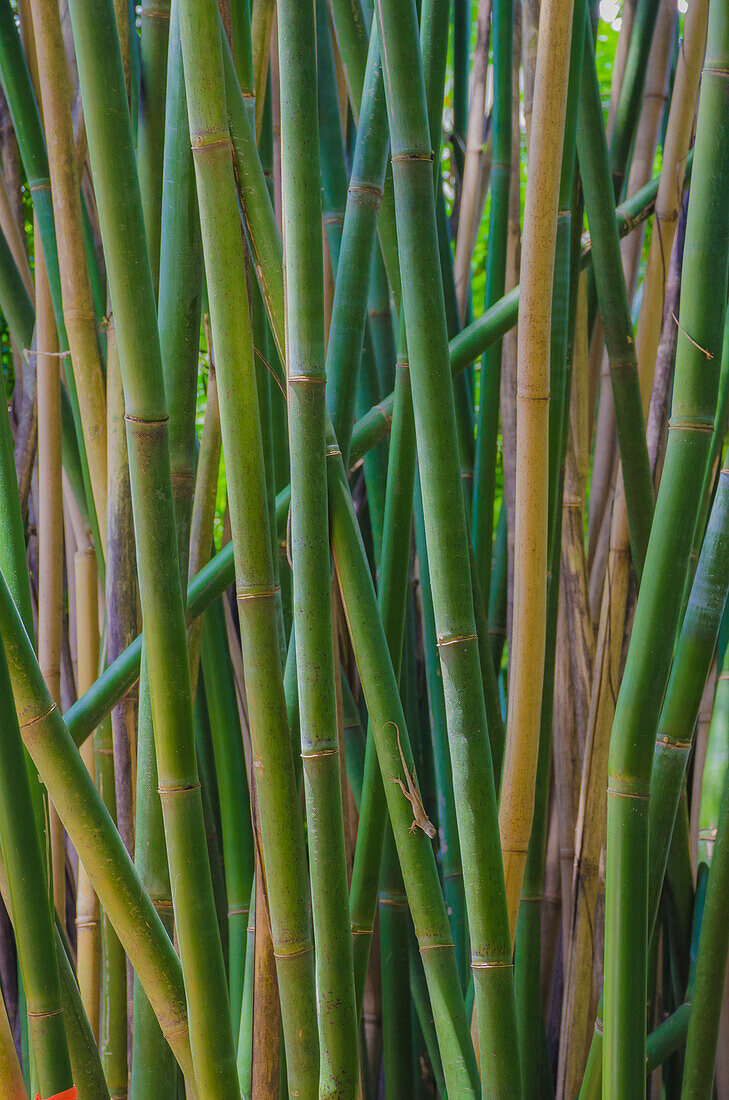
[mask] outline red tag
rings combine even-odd
[[[43,1099],[46,1100],[77,1100],[77,1090],[76,1086],[72,1086],[71,1088],[59,1093],[54,1094],[50,1097]],[[36,1097],[36,1100],[41,1100],[39,1092]]]

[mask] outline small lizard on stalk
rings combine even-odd
[[[437,830],[429,819],[424,807],[414,779],[407,766],[401,744],[399,729],[396,723],[392,722],[396,730],[398,748],[407,786],[399,777],[390,776],[391,781],[400,786],[403,794],[411,804],[414,818],[409,831],[413,833],[418,827],[431,839],[437,837]]]

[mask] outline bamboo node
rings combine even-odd
[[[197,153],[209,151],[219,147],[225,147],[232,151],[232,144],[229,136],[217,137],[208,140],[206,135],[199,135],[191,144],[193,155]]]
[[[164,8],[147,7],[143,4],[141,8],[141,17],[144,18],[158,19],[168,21],[170,20],[170,8],[162,9]]]
[[[191,784],[183,784],[172,786],[162,786],[158,785],[158,792],[161,796],[182,793],[189,793],[201,789],[201,785],[199,781]]]
[[[285,959],[291,959],[305,955],[313,951],[313,944],[310,942],[302,945],[296,945],[293,950],[287,951],[283,951],[274,949],[273,953],[276,958]]]
[[[56,705],[52,700],[47,709],[25,721],[18,723],[21,731],[30,729],[33,726],[43,722],[57,709]]]
[[[692,740],[685,740],[675,739],[665,734],[656,738],[656,744],[663,747],[685,751],[689,750],[692,745]]]
[[[136,416],[132,414],[125,413],[124,418],[125,422],[138,425],[154,427],[168,423],[169,419],[168,415],[164,415],[159,417],[146,417]]]
[[[40,179],[29,182],[29,189],[31,193],[38,191],[50,190],[50,179],[40,178]]]
[[[378,208],[383,196],[383,189],[374,185],[356,181],[350,183],[348,189],[348,195],[355,197],[361,196],[372,200],[371,205]]]
[[[313,760],[320,758],[334,756],[338,755],[338,748],[329,748],[308,752],[301,752],[300,755],[302,760]]]
[[[668,424],[668,430],[684,430],[713,433],[714,427],[713,421],[708,418],[692,418],[680,420],[671,417]]]
[[[340,448],[335,444],[328,444],[325,452],[327,457],[334,457],[338,455],[341,456],[342,453]]]
[[[242,601],[260,598],[274,598],[281,590],[280,585],[276,585],[268,588],[252,588],[248,589],[241,587],[236,587],[236,600]]]
[[[325,385],[326,381],[325,375],[304,374],[294,375],[289,374],[287,377],[287,383],[291,384],[295,383]]]
[[[407,900],[405,894],[399,894],[395,895],[391,894],[381,893],[378,898],[378,905],[384,905],[392,907],[407,907]]]
[[[433,151],[431,149],[427,154],[417,150],[407,151],[392,154],[391,159],[393,164],[401,162],[420,161],[432,163],[434,159]]]
[[[714,358],[713,354],[697,342],[685,329],[680,323],[674,311],[672,311],[671,315],[679,330],[689,341],[691,344],[704,354],[707,360],[711,360]]]
[[[470,965],[472,970],[505,969],[513,969],[513,961],[480,959],[472,957]]]
[[[227,914],[230,918],[230,916],[239,916],[237,915],[246,916],[249,914],[249,907],[229,907],[227,910]]]
[[[58,352],[42,351],[35,348],[23,348],[22,351],[28,356],[35,356],[37,357],[41,355],[51,358],[56,358],[61,359],[70,358],[71,354],[70,350]]]
[[[610,795],[621,798],[628,798],[641,801],[649,801],[649,795],[644,793],[634,792],[630,792],[626,790],[614,787],[608,784],[607,789],[607,794]]]
[[[344,212],[336,212],[322,216],[322,223],[325,225],[344,225]]]
[[[446,637],[448,638],[439,637],[437,641],[438,648],[442,648],[462,642],[478,640],[478,635],[475,633],[469,633],[458,636]]]
[[[27,1008],[27,1013],[28,1017],[35,1019],[51,1018],[52,1017],[62,1015],[64,1009],[59,1008],[44,1012],[34,1012]]]
[[[370,927],[360,926],[350,922],[350,931],[353,936],[360,935],[372,936],[374,930]]]
[[[453,950],[453,944],[449,942],[436,942],[432,943],[419,943],[419,949],[421,953],[432,950]]]

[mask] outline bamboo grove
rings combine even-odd
[[[729,1100],[729,467],[723,467],[729,411],[729,0],[427,0],[33,0],[0,0],[0,353],[7,399],[0,407],[0,1095],[9,1100],[347,1100]]]

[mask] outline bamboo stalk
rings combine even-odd
[[[74,364],[81,424],[88,462],[102,550],[106,543],[106,503],[107,485],[106,416],[101,363],[82,223],[82,214],[72,121],[70,113],[71,91],[57,5],[50,0],[32,0],[33,22],[48,151],[65,327]]]
[[[666,683],[680,601],[675,590],[682,589],[705,462],[711,438],[706,426],[713,425],[718,377],[716,366],[721,338],[719,319],[725,298],[726,256],[729,222],[710,202],[716,180],[729,170],[720,138],[707,120],[721,118],[726,91],[721,77],[713,75],[729,48],[723,9],[710,6],[710,27],[697,128],[696,155],[700,170],[692,179],[687,227],[672,422],[646,570],[651,582],[641,587],[625,673],[616,711],[609,766],[606,926],[604,1081],[607,1098],[643,1090],[644,1066],[646,941],[646,894],[627,885],[645,876],[647,868],[647,801],[652,752],[647,738],[655,736],[659,703]],[[707,174],[712,174],[711,188],[707,192]],[[664,533],[671,530],[670,549]],[[721,302],[717,312],[710,303]]]
[[[545,643],[548,495],[549,364],[551,297],[543,289],[552,285],[569,63],[572,4],[554,8],[544,4],[541,11],[530,163],[531,186],[527,183],[522,259],[524,287],[519,326],[519,352],[517,383],[517,457],[513,650],[510,665],[510,701],[499,821],[511,935],[513,940],[532,817],[537,760]]]
[[[78,951],[77,973],[83,1004],[98,1045],[101,1016],[101,928],[99,903],[88,872],[82,862],[79,866],[76,906],[76,920]],[[97,589],[97,577],[92,547],[81,547],[76,552],[74,562],[76,601],[76,624],[78,663],[77,682],[79,691],[86,691],[96,677],[99,660],[99,639]],[[92,781],[96,782],[94,747],[88,740],[81,750],[81,755]]]

